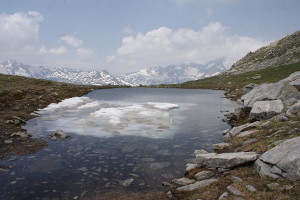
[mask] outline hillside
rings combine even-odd
[[[300,60],[300,31],[296,32],[270,44],[267,46],[261,48],[254,52],[250,52],[240,60],[235,63],[231,68],[231,69],[226,72],[228,74],[238,74],[251,71],[259,70],[271,67],[274,67],[282,65],[286,65],[299,62]]]

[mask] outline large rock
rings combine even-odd
[[[255,162],[258,172],[262,175],[269,176],[275,178],[281,177],[285,178],[289,180],[300,180],[300,136],[294,138],[286,140],[275,147],[262,154],[260,158]]]
[[[176,189],[177,191],[186,192],[195,190],[199,188],[208,186],[217,181],[218,181],[218,179],[212,178],[213,179],[208,179],[200,181],[195,182],[195,183],[180,187],[179,187]]]
[[[293,73],[288,77],[286,78],[281,80],[280,82],[287,83],[291,85],[292,85],[293,82],[298,80],[299,82],[300,76],[300,71],[298,71]]]
[[[232,128],[224,137],[225,142],[226,141],[230,141],[231,138],[240,134],[245,131],[247,131],[255,128],[259,126],[260,124],[260,122],[256,122],[252,123],[247,123],[243,125]]]
[[[235,152],[233,153],[224,153],[218,154],[214,153],[202,154],[198,154],[196,157],[195,162],[199,164],[204,167],[211,168],[223,168],[230,169],[251,162],[255,161],[258,157],[259,156],[257,153],[253,152]]]
[[[287,83],[283,81],[279,81],[281,82],[267,84],[263,84],[256,87],[246,94],[241,97],[241,98],[244,103],[244,107],[252,108],[254,103],[257,101],[274,100],[280,100],[284,101],[292,98],[299,99],[300,99],[300,92],[294,87]]]
[[[281,100],[273,100],[271,101],[257,101],[254,103],[250,113],[250,117],[253,119],[258,120],[269,119],[279,114],[283,111],[284,107],[284,106]]]

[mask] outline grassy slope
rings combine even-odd
[[[239,98],[242,94],[242,88],[246,85],[250,83],[254,83],[258,84],[263,83],[271,83],[276,82],[283,79],[287,77],[294,72],[300,71],[300,62],[297,63],[275,67],[272,67],[261,70],[249,72],[244,73],[236,75],[229,75],[223,74],[203,79],[200,79],[195,81],[191,81],[180,84],[164,85],[165,84],[150,87],[174,88],[179,88],[200,89],[207,89],[228,90],[231,94],[231,96],[235,96],[235,99]]]

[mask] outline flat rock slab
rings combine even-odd
[[[258,172],[262,175],[273,177],[273,178],[282,177],[293,181],[300,180],[300,136],[294,138],[286,140],[282,142],[275,147],[267,151],[257,160],[256,165]]]
[[[195,183],[180,187],[179,187],[175,190],[182,192],[187,192],[195,190],[199,188],[208,186],[217,181],[218,181],[218,179],[212,178],[213,179],[209,179],[195,182]]]
[[[198,172],[197,174],[195,174],[194,178],[195,176],[195,179],[199,181],[211,178],[214,176],[214,172],[210,171],[202,171]]]
[[[196,157],[195,162],[201,165],[202,166],[210,168],[224,168],[228,169],[232,168],[251,162],[255,161],[258,157],[260,155],[254,152],[236,152],[234,153],[224,153],[218,154],[214,153],[202,154],[198,154]]]
[[[178,185],[184,186],[187,185],[197,182],[193,179],[191,179],[183,177],[184,178],[173,179],[172,182]]]

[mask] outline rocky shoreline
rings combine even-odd
[[[256,85],[252,84],[248,85],[244,88],[244,94],[241,98],[243,105],[234,112],[227,115],[227,121],[233,125],[232,129],[223,131],[224,139],[224,143],[216,144],[213,147],[215,153],[209,153],[204,150],[195,150],[195,161],[186,165],[186,173],[183,178],[173,179],[171,183],[163,183],[169,190],[167,194],[171,199],[216,199],[220,200],[233,199],[300,199],[300,193],[300,99],[300,72],[295,72],[287,78],[275,83]]]

